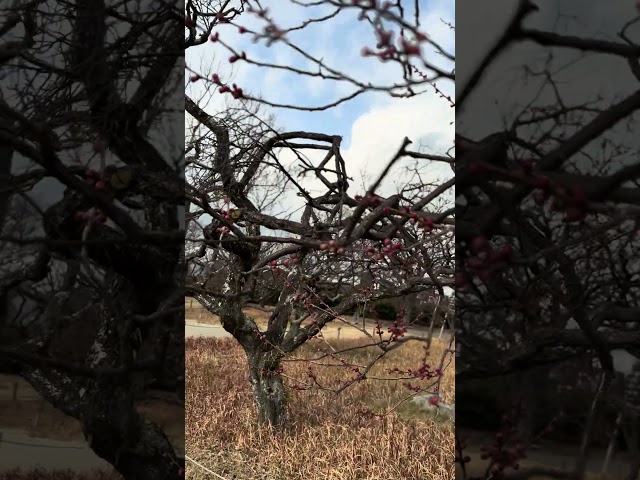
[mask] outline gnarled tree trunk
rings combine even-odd
[[[267,424],[277,428],[284,428],[288,421],[287,395],[280,368],[280,356],[272,351],[266,352],[247,353],[249,365],[249,381],[252,386],[258,413],[259,424]]]

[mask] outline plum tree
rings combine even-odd
[[[260,422],[283,428],[287,424],[286,388],[283,377],[283,360],[293,359],[301,346],[320,337],[323,328],[332,322],[342,322],[346,312],[381,299],[433,290],[439,296],[454,285],[452,244],[454,228],[452,197],[453,179],[431,182],[423,181],[429,164],[453,164],[453,158],[445,153],[437,154],[414,148],[407,137],[398,146],[395,154],[377,164],[377,176],[358,192],[352,190],[357,181],[342,150],[342,136],[312,131],[284,131],[273,128],[274,120],[263,121],[264,108],[315,111],[330,109],[369,91],[405,98],[439,91],[433,82],[438,79],[453,80],[450,69],[434,64],[421,48],[435,47],[451,66],[454,57],[419,29],[420,13],[399,2],[314,2],[314,6],[292,1],[290,7],[309,10],[306,19],[298,25],[284,28],[277,16],[285,10],[268,10],[256,2],[222,2],[217,7],[196,0],[187,6],[185,26],[189,48],[213,43],[230,56],[228,63],[246,63],[253,67],[287,72],[291,79],[313,77],[348,86],[353,91],[324,105],[307,105],[278,102],[224,79],[223,72],[206,73],[188,62],[189,88],[196,85],[231,98],[225,108],[215,111],[206,106],[207,92],[199,102],[193,93],[187,95],[185,109],[192,120],[186,150],[195,153],[187,171],[188,238],[187,245],[188,271],[186,291],[220,319],[223,327],[241,344],[245,352]],[[398,78],[388,84],[354,77],[350,72],[341,72],[316,51],[304,49],[288,38],[293,32],[349,14],[371,24],[377,48],[363,50],[362,55],[398,68]],[[391,327],[362,332],[378,350],[374,360],[365,365],[352,364],[335,351],[327,354],[341,367],[353,373],[348,381],[332,389],[339,391],[365,378],[375,361],[414,336],[405,334],[410,323],[399,317]],[[250,51],[238,51],[227,33],[231,30],[253,36],[255,42],[300,51],[312,66],[302,70],[288,63],[267,64]],[[278,300],[264,327],[243,311],[250,302],[263,303],[267,294]],[[394,194],[381,187],[396,165],[407,165],[407,160],[416,161]],[[439,376],[426,366],[408,375],[415,381],[436,378],[428,388],[437,388]],[[293,215],[277,207],[278,197],[299,203],[300,215]],[[295,388],[319,387],[312,378],[295,384]],[[312,180],[323,191],[313,194],[308,184]],[[319,151],[325,156],[312,161],[307,153]],[[285,152],[298,159],[292,165],[284,160]],[[262,24],[262,30],[248,24],[249,17]],[[233,217],[240,210],[242,223]],[[453,102],[443,94],[442,102]]]

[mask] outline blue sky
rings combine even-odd
[[[363,174],[374,176],[394,154],[405,136],[409,137],[417,149],[422,142],[427,152],[444,153],[452,144],[454,133],[454,110],[431,89],[427,93],[410,99],[392,98],[383,93],[368,93],[326,111],[318,112],[304,112],[278,108],[267,109],[275,115],[277,127],[285,130],[302,130],[341,135],[343,139],[343,153],[350,175],[361,179]],[[315,106],[332,102],[355,89],[351,85],[301,76],[289,72],[257,67],[240,61],[233,64],[228,63],[229,52],[217,42],[187,50],[186,62],[190,68],[207,77],[216,72],[225,83],[236,83],[251,95],[260,95],[271,102]],[[379,85],[389,85],[402,80],[402,73],[394,64],[384,64],[375,58],[363,57],[360,52],[364,46],[375,47],[376,41],[372,28],[368,23],[357,21],[357,9],[347,9],[336,17],[289,34],[288,39],[313,56],[322,58],[329,66],[360,80]],[[223,41],[238,51],[244,51],[248,57],[267,63],[284,64],[299,68],[309,68],[310,61],[279,42],[267,48],[262,41],[255,45],[250,34],[240,34],[233,25],[221,25],[215,30]],[[440,19],[453,24],[455,20],[454,0],[420,0],[421,30],[451,53],[455,53],[455,33]],[[292,27],[312,16],[316,17],[328,13],[327,9],[294,7],[292,3],[280,0],[263,2],[276,24],[282,27]],[[204,80],[187,86],[187,94],[196,99],[204,97],[202,104],[209,113],[221,112],[228,103],[238,101],[207,88]],[[253,15],[244,15],[237,22],[250,30],[261,31],[264,23]],[[430,52],[428,46],[424,49],[430,61],[450,71],[454,64]],[[456,90],[452,81],[440,81],[437,87],[453,97]],[[433,166],[433,175],[451,177],[449,166]],[[404,2],[411,8],[412,2]]]

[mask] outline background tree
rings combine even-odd
[[[0,363],[2,370],[21,374],[50,404],[80,421],[88,443],[95,453],[112,464],[125,478],[182,478],[183,463],[159,426],[140,416],[135,406],[152,389],[184,402],[183,308],[182,301],[184,267],[182,218],[183,192],[181,129],[172,129],[174,121],[183,117],[174,97],[182,79],[181,10],[166,2],[112,2],[101,0],[79,2],[13,1],[2,4],[0,58],[3,79],[0,106],[0,164],[1,304]]]
[[[617,27],[617,39],[579,33],[578,20],[566,14],[553,31],[530,27],[546,12],[524,0],[515,8],[502,36],[469,74],[458,95],[459,127],[456,139],[456,266],[456,325],[459,350],[456,375],[462,399],[474,381],[482,380],[485,384],[502,375],[504,419],[494,423],[502,438],[487,446],[483,456],[491,461],[483,479],[503,475],[523,458],[523,449],[537,438],[561,430],[580,446],[574,470],[564,474],[581,479],[585,472],[590,448],[597,436],[610,435],[617,411],[623,410],[629,431],[638,429],[638,416],[630,406],[635,401],[629,385],[634,375],[630,370],[626,380],[615,370],[615,358],[625,358],[622,349],[638,359],[638,265],[633,259],[638,253],[637,141],[627,134],[636,126],[634,114],[640,106],[637,90],[638,71],[637,16]],[[509,48],[521,53],[529,49],[532,60],[514,62],[521,73],[514,93],[485,92],[507,57],[498,57]],[[594,87],[587,68],[596,68],[596,60],[629,75],[631,82],[601,83]],[[502,114],[503,126],[486,135],[487,109],[480,109],[472,100],[483,95],[496,101]],[[565,388],[591,396],[585,403],[574,403],[570,394],[558,395]],[[461,429],[471,428],[469,412],[459,409]],[[509,388],[525,402],[511,411],[507,401],[518,399],[504,389]],[[628,449],[638,457],[638,441],[627,435]],[[584,422],[579,432],[569,434],[568,424],[576,420]],[[573,413],[565,421],[557,414],[560,409]],[[466,475],[464,454],[461,446],[459,460]],[[627,478],[637,478],[637,464]],[[606,413],[612,400],[616,410]],[[577,383],[578,372],[587,380]],[[516,384],[514,373],[523,381]],[[565,376],[569,368],[573,378]]]
[[[434,289],[443,296],[445,286],[453,286],[453,237],[452,180],[434,183],[425,181],[426,166],[433,162],[453,163],[450,155],[426,153],[406,138],[392,157],[381,160],[379,174],[358,191],[353,185],[360,180],[349,173],[349,159],[342,156],[342,136],[310,131],[290,131],[273,128],[273,120],[264,121],[261,106],[310,111],[326,110],[366,92],[382,92],[399,98],[434,92],[433,81],[439,78],[454,79],[450,69],[453,57],[419,30],[418,13],[400,2],[325,2],[291,2],[291,7],[308,9],[308,18],[298,26],[286,27],[260,2],[187,3],[185,22],[188,47],[213,42],[230,53],[229,63],[244,62],[266,70],[285,71],[294,77],[316,77],[332,84],[350,85],[353,91],[325,105],[282,104],[222,79],[223,73],[206,72],[188,63],[190,84],[203,84],[206,91],[202,100],[187,95],[185,110],[194,121],[190,123],[187,149],[193,153],[187,172],[187,199],[190,236],[187,243],[188,272],[186,291],[220,319],[223,327],[241,344],[247,356],[250,381],[257,403],[259,421],[278,427],[286,426],[287,414],[282,360],[296,358],[296,351],[306,342],[321,335],[322,328],[358,306],[382,299]],[[377,85],[336,69],[314,52],[303,49],[288,36],[312,25],[349,15],[358,15],[361,21],[371,23],[377,48],[363,48],[362,54],[397,67],[400,74],[394,83]],[[376,333],[364,331],[378,351],[377,358],[366,365],[349,364],[337,351],[328,353],[340,366],[353,372],[351,380],[333,389],[339,391],[366,377],[374,362],[410,338],[404,335],[410,323],[400,316],[387,332],[380,324]],[[237,51],[225,32],[231,29],[253,36],[255,42],[293,50],[306,58],[311,66],[305,71],[291,65],[266,63],[250,51]],[[276,303],[264,330],[242,310],[249,302],[260,303],[275,290]],[[393,193],[382,186],[395,166],[415,162],[404,183]],[[422,54],[422,47],[435,47],[450,64],[440,68]],[[216,110],[205,105],[217,93],[233,96],[225,109]],[[410,375],[410,379],[427,379],[439,376],[425,365]],[[309,381],[296,383],[296,388],[329,387],[315,384],[312,375]],[[246,26],[249,15],[257,18],[263,30]],[[299,202],[298,212],[285,209],[282,202]],[[325,156],[317,161],[308,153],[319,151]]]

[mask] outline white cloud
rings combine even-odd
[[[454,135],[454,110],[431,89],[420,96],[409,99],[392,98],[384,94],[368,94],[357,102],[349,102],[317,117],[328,121],[318,128],[318,121],[308,117],[314,126],[293,119],[300,118],[286,110],[275,110],[278,121],[293,130],[318,130],[324,133],[344,135],[345,139],[343,154],[349,175],[355,178],[350,190],[353,194],[361,191],[361,172],[366,172],[370,179],[374,179],[393,156],[407,135],[414,143],[411,148],[418,149],[423,139],[429,152],[442,154],[452,143]],[[375,44],[375,38],[368,24],[355,20],[355,13],[351,11],[329,21],[311,26],[306,33],[299,32],[300,47],[310,45],[310,54],[324,59],[330,65],[354,78],[378,85],[389,85],[398,81],[402,73],[396,65],[360,56],[361,46]],[[220,53],[220,44],[210,44],[205,48],[210,56],[216,54],[223,64],[219,70],[224,81],[236,82],[251,93],[260,92],[266,99],[283,103],[316,105],[335,100],[353,92],[354,86],[346,82],[330,82],[270,69],[261,69],[239,62],[235,64],[232,80],[226,53]],[[426,2],[422,2],[421,19],[422,29],[449,51],[454,49],[454,32],[440,20],[453,21],[454,0],[435,0],[426,9]],[[241,36],[229,29],[220,29],[226,41],[238,46],[238,51],[246,48],[248,56],[267,55],[260,60],[308,68],[311,64],[285,46],[277,43],[270,49],[250,45],[249,36]],[[287,26],[300,20],[297,13],[273,7],[273,16]],[[429,169],[429,177],[452,175],[450,166],[442,164]],[[211,112],[223,110],[225,95],[214,94],[214,99],[206,110]],[[301,197],[285,195],[282,204],[293,210],[301,201]],[[302,183],[314,193],[322,193],[321,182],[308,180]],[[291,165],[296,159],[292,152],[284,151],[279,154],[284,165]],[[305,151],[315,165],[325,156],[324,151]],[[453,96],[454,85],[445,83],[439,87]],[[399,179],[398,168],[389,178]],[[384,192],[390,193],[392,182],[387,184]],[[198,90],[203,86],[193,85]]]
[[[373,106],[369,111],[358,118],[353,125],[351,135],[351,144],[343,155],[348,169],[352,172],[367,171],[373,178],[379,174],[398,150],[405,136],[413,142],[412,149],[417,149],[422,138],[428,137],[432,140],[428,146],[437,148],[443,145],[451,145],[454,134],[454,126],[450,124],[454,118],[454,110],[449,107],[448,103],[434,94],[428,93],[410,100],[398,100],[382,105]],[[444,165],[438,169],[439,174],[446,174],[450,177],[452,173],[448,166]],[[389,179],[397,178],[400,167],[396,167]],[[431,151],[430,153],[445,153],[442,151]]]
[[[363,173],[367,176],[364,182],[365,189],[379,175],[398,150],[405,136],[414,142],[410,149],[418,150],[423,139],[424,151],[441,155],[452,143],[454,135],[454,110],[450,108],[448,103],[434,94],[428,93],[413,99],[379,99],[352,124],[350,145],[342,150],[348,174],[354,179],[349,190],[352,195],[362,193]],[[429,182],[453,177],[453,173],[447,164],[437,163],[429,166],[425,180]],[[385,195],[395,192],[395,184],[407,178],[403,175],[403,164],[398,164],[390,173],[380,192]],[[299,182],[314,195],[323,194],[325,188],[319,180],[310,176]],[[297,157],[290,150],[282,150],[279,155],[280,161],[293,172],[293,165],[299,165]],[[310,150],[304,154],[314,165],[318,165],[325,155],[324,151]],[[290,208],[295,209],[302,205],[302,199],[292,194],[283,200]],[[333,168],[333,164],[328,164],[327,168]],[[329,181],[334,180],[327,174]]]

